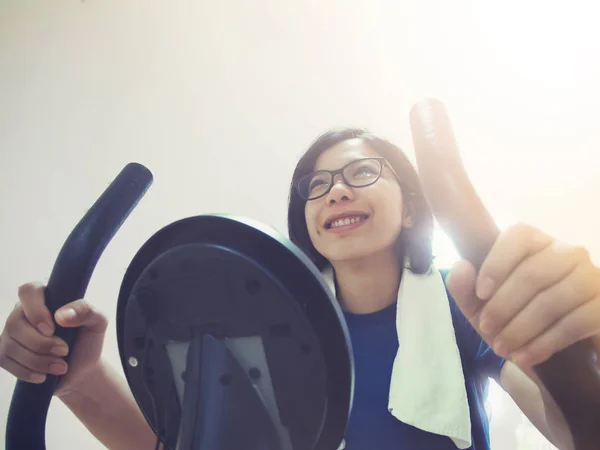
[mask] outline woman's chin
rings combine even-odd
[[[327,252],[322,253],[325,257],[335,265],[337,263],[352,262],[350,261],[356,262],[365,259],[367,259],[374,254],[372,249],[352,249],[344,248],[336,251],[334,250]]]
[[[396,253],[395,245],[379,241],[372,241],[363,238],[352,243],[348,240],[342,243],[332,243],[319,252],[334,265],[337,263],[352,262],[356,263],[361,261],[372,260],[374,257],[386,255],[385,259]]]

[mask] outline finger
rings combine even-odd
[[[465,260],[461,260],[454,265],[446,280],[446,285],[451,295],[454,299],[457,305],[463,314],[476,330],[479,323],[479,316],[484,304],[476,297],[475,290],[475,283],[477,275],[476,270],[472,264]]]
[[[0,354],[0,367],[1,367],[19,379],[28,382],[38,384],[43,383],[46,379],[46,375],[44,374],[32,371],[13,360],[9,357],[3,354]]]
[[[104,333],[108,327],[108,322],[105,316],[97,310],[89,303],[82,299],[70,303],[58,309],[55,314],[55,319],[60,326],[67,327],[85,327],[90,331],[100,333]]]
[[[498,287],[502,285],[509,275],[526,257],[542,250],[552,242],[551,238],[540,231],[527,225],[520,224],[512,227],[501,233],[481,267],[477,279],[476,291],[477,297],[483,300],[488,300]]]
[[[13,313],[7,321],[5,329],[6,334],[32,352],[39,354],[52,354],[65,357],[68,353],[68,346],[63,340],[56,336],[48,337],[40,333],[37,329],[33,327],[25,317],[22,308]]]
[[[600,295],[593,300],[585,303],[560,320],[541,335],[529,343],[524,347],[519,349],[509,357],[517,364],[525,367],[539,364],[547,360],[555,353],[563,350],[571,345],[600,333],[600,326],[598,323],[598,317],[600,317]]]
[[[600,280],[600,276],[597,269],[587,265],[580,265],[568,276],[550,288],[537,294],[509,323],[504,326],[494,339],[492,346],[498,355],[504,356],[525,345],[552,326],[562,318],[588,301],[592,300],[600,291],[599,283],[596,279]],[[486,304],[481,316],[483,322],[488,313]]]
[[[481,329],[488,339],[493,340],[499,331],[503,329],[529,305],[537,295],[547,290],[553,290],[555,286],[560,285],[557,294],[564,293],[565,297],[561,298],[548,294],[566,307],[570,301],[576,301],[575,297],[584,301],[588,300],[600,291],[599,283],[600,275],[597,268],[592,265],[584,249],[553,244],[522,261],[486,303],[481,314]]]
[[[8,358],[19,364],[31,372],[46,374],[51,373],[55,375],[61,375],[67,372],[67,363],[60,358],[46,355],[40,355],[32,352],[8,336],[3,335],[0,341],[0,354],[4,358]]]
[[[42,333],[46,336],[52,336],[54,333],[54,325],[51,314],[45,304],[44,285],[37,283],[27,283],[20,287],[18,293],[25,315],[28,321]]]

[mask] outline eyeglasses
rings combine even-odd
[[[399,177],[383,157],[372,157],[370,158],[363,158],[352,161],[340,169],[331,171],[327,170],[321,170],[313,172],[301,178],[297,184],[297,191],[301,198],[307,201],[320,198],[328,194],[333,186],[333,181],[336,175],[341,174],[345,184],[351,187],[358,188],[369,186],[377,182],[381,175],[383,169],[383,165],[387,164],[399,181]]]

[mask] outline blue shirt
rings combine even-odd
[[[346,312],[345,317],[349,329],[355,361],[355,383],[353,405],[345,437],[346,450],[422,450],[456,450],[457,448],[449,437],[429,433],[403,423],[394,417],[388,410],[389,389],[393,364],[399,346],[396,329],[396,303],[385,309],[371,314],[354,314]],[[488,419],[484,407],[490,377],[498,379],[504,359],[494,354],[491,349],[477,333],[460,311],[453,298],[448,294],[452,318],[462,363],[471,418],[472,436],[471,450],[490,450]],[[447,272],[441,271],[445,281]]]

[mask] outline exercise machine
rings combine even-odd
[[[353,367],[351,347],[342,313],[317,269],[288,239],[256,222],[236,217],[207,215],[187,218],[167,226],[150,238],[135,256],[126,273],[119,294],[117,317],[118,344],[124,373],[145,418],[166,448],[174,450],[338,450],[352,405]],[[460,254],[479,268],[498,236],[498,229],[473,188],[464,169],[445,106],[437,100],[428,100],[413,107],[410,117],[418,169],[430,207],[439,223],[454,241]],[[46,300],[51,313],[70,301],[83,297],[96,263],[108,243],[152,183],[152,173],[137,163],[126,167],[73,230],[59,254],[46,289]],[[598,450],[600,443],[600,373],[594,366],[596,355],[588,342],[582,342],[562,351],[534,368],[563,412],[573,434],[576,450]],[[6,450],[45,450],[45,418],[59,377],[49,375],[45,383],[38,385],[17,381],[9,413],[6,437]],[[76,338],[76,330],[57,327],[57,335],[72,346]]]

